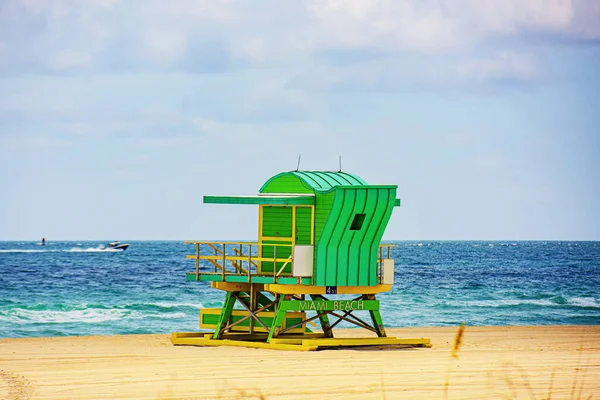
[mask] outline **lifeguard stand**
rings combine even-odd
[[[343,172],[293,171],[278,174],[269,179],[255,196],[204,196],[204,204],[258,205],[258,242],[223,242],[193,241],[185,242],[195,246],[195,254],[186,257],[195,260],[195,271],[186,273],[189,281],[211,282],[211,287],[226,292],[223,309],[200,309],[200,328],[215,329],[211,332],[173,333],[171,341],[177,345],[217,346],[224,345],[300,350],[315,350],[320,347],[372,345],[394,345],[429,346],[429,339],[404,339],[387,337],[380,313],[380,304],[375,295],[390,290],[394,280],[394,260],[390,255],[393,244],[379,244],[394,207],[400,205],[395,185],[369,185],[358,176]],[[375,333],[378,337],[334,338],[333,329],[342,321]],[[322,332],[314,332],[317,318]],[[369,317],[358,317],[368,312]]]

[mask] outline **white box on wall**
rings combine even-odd
[[[292,273],[294,277],[313,277],[314,255],[314,246],[310,245],[294,245],[294,257]]]
[[[384,259],[383,262],[383,284],[390,284],[390,285],[394,283],[394,259]]]

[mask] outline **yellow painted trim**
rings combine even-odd
[[[240,291],[249,292],[251,287],[251,283],[244,283],[222,282],[211,282],[211,288],[232,292],[238,292]],[[263,291],[264,289],[262,284],[255,284],[255,290]]]
[[[272,338],[270,343],[275,344],[287,344],[302,345],[302,340],[312,339],[316,339],[325,338],[324,333],[320,332],[309,334],[290,336],[286,335],[283,337]]]
[[[297,216],[296,215],[296,211],[297,207],[296,206],[292,206],[292,245],[295,245],[297,233],[296,228],[296,220]]]
[[[263,232],[263,205],[260,205],[259,208],[258,223],[258,227],[259,231],[258,234],[259,244],[261,240]]]
[[[305,351],[312,351],[317,350],[317,346],[304,346],[280,344],[273,344],[261,342],[249,342],[237,340],[219,340],[202,337],[181,336],[177,333],[172,333],[171,342],[176,345],[210,346],[227,346],[251,348],[258,348],[280,350]]]
[[[315,206],[310,206],[311,210],[311,232],[310,239],[311,243],[310,244],[314,246],[314,242],[315,238],[314,239],[315,231]]]
[[[259,205],[258,225],[259,229],[258,236],[258,246],[257,253],[258,257],[262,259],[262,255],[263,251],[262,252],[263,232],[263,205]],[[259,261],[257,267],[257,274],[261,274],[262,272],[262,263],[263,262]]]
[[[293,241],[293,238],[291,237],[277,237],[267,236],[263,236],[261,242],[268,241]],[[286,244],[279,244],[276,246],[286,246]],[[292,244],[288,244],[287,246],[292,246]]]
[[[200,256],[190,255],[186,255],[186,258],[191,259],[200,259],[209,260],[222,261],[223,257],[222,255],[210,255]],[[243,256],[225,256],[225,261],[245,261],[249,258],[247,256],[241,257]],[[254,261],[273,261],[273,257],[265,258],[252,257],[251,260]],[[279,258],[278,256],[277,261],[282,262],[289,261],[289,258]],[[277,247],[281,247],[278,244]]]
[[[223,244],[228,245],[255,245],[259,243],[256,241],[251,242],[247,241],[184,241],[184,244],[200,244],[200,245],[204,244],[208,245],[210,244],[214,245],[217,244],[219,245]]]
[[[383,345],[405,345],[431,347],[430,339],[426,338],[404,338],[388,337],[374,338],[370,337],[366,338],[326,338],[321,333],[320,337],[310,336],[307,333],[306,337],[284,337],[271,339],[271,344],[307,345],[311,346],[315,345],[319,347],[346,346],[360,346]]]
[[[267,207],[314,207],[314,205],[304,204],[291,205],[289,204],[266,204],[263,206]],[[262,206],[264,205],[260,205]]]
[[[283,294],[326,294],[326,286],[295,285],[281,284],[265,284],[263,290]],[[337,286],[337,294],[375,294],[385,292],[391,290],[392,285],[381,284],[374,286]]]
[[[399,339],[395,337],[378,337],[376,338],[334,338],[308,339],[302,340],[301,344],[305,346],[330,347],[335,346],[361,346],[384,345],[412,345],[416,346],[423,345],[430,345],[430,339],[424,338]]]
[[[292,238],[291,259],[292,259],[291,266],[291,271],[295,270],[294,269],[293,267],[295,258],[295,248],[297,233],[296,223],[297,217],[297,208],[296,206],[292,206]]]
[[[171,336],[171,342],[175,345],[214,346],[227,346],[251,348],[258,348],[278,350],[311,351],[317,350],[320,347],[366,346],[373,346],[400,345],[424,347],[431,347],[430,339],[424,338],[396,338],[392,337],[374,338],[321,338],[317,339],[313,338],[302,339],[294,338],[273,338],[270,343],[258,341],[247,341],[227,339],[217,340],[211,338],[212,334],[197,332],[190,333],[186,332],[174,332]]]

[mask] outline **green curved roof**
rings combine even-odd
[[[261,187],[260,192],[264,191],[270,183],[277,179],[285,177],[292,177],[300,179],[310,190],[314,191],[325,192],[330,190],[337,186],[359,186],[368,185],[365,181],[356,175],[344,172],[318,171],[291,171],[281,173],[272,177]]]

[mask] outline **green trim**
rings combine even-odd
[[[286,310],[281,307],[283,301],[286,296],[281,296],[277,302],[275,314],[273,320],[269,334],[267,338],[267,343],[269,343],[273,337],[277,337],[282,328],[283,323],[285,319],[286,314]]]
[[[234,292],[227,292],[223,307],[217,323],[215,327],[215,331],[213,335],[213,339],[222,339],[222,332],[223,327],[227,324],[231,316],[232,311],[235,303],[235,298],[233,295]]]
[[[360,187],[356,186],[349,186],[347,185],[334,187],[330,190],[321,192],[323,194],[334,192],[337,190],[342,189],[358,189],[362,188],[381,189],[389,190],[391,189],[395,190],[397,189],[397,185],[364,185]]]
[[[373,325],[375,328],[377,332],[378,337],[386,337],[386,334],[382,319],[379,311],[378,309],[376,310],[370,310],[370,314],[372,321]]]
[[[278,196],[203,196],[203,202],[207,204],[238,204],[261,205],[315,205],[315,199],[314,195],[280,195]]]
[[[286,300],[280,302],[278,306],[280,311],[282,309],[288,311],[340,311],[363,310],[367,310],[372,311],[379,310],[379,300]]]

